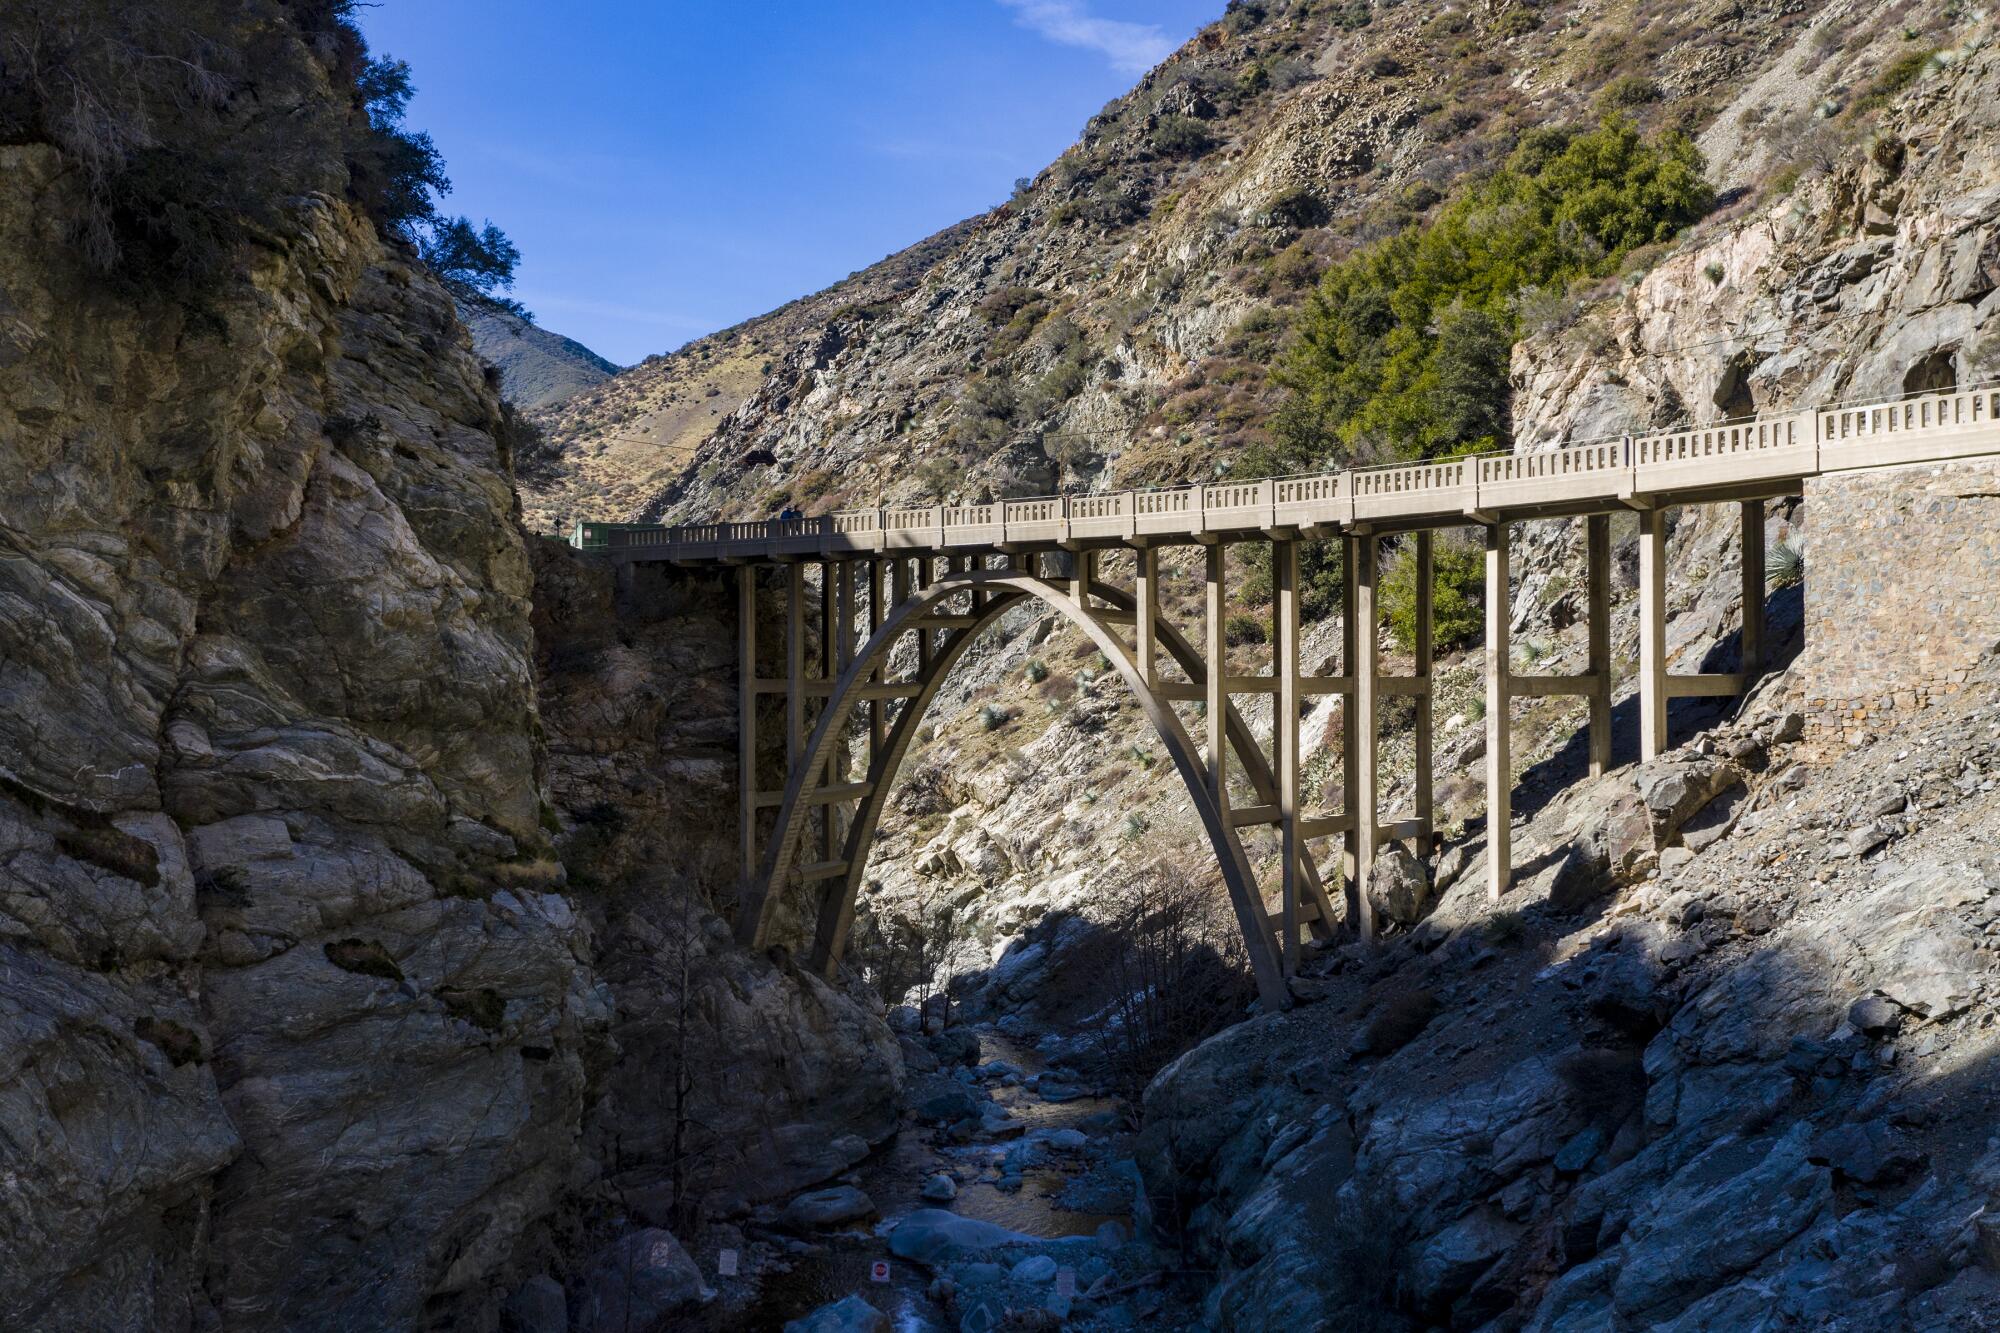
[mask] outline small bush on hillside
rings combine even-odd
[[[1243,612],[1236,612],[1227,616],[1224,623],[1224,641],[1232,646],[1239,646],[1264,643],[1267,639],[1267,631],[1262,618]]]
[[[1265,213],[1273,224],[1297,230],[1303,230],[1324,225],[1330,216],[1326,204],[1312,191],[1302,186],[1293,186],[1282,191],[1266,205]]]
[[[1659,101],[1662,95],[1659,85],[1651,79],[1635,74],[1626,74],[1614,79],[1603,88],[1598,97],[1599,106],[1612,110],[1628,110]]]
[[[1220,886],[1193,881],[1162,864],[1144,870],[1133,884],[1128,907],[1102,929],[1094,946],[1099,952],[1086,972],[1101,989],[1089,1002],[1108,1005],[1111,1021],[1103,1025],[1106,1057],[1115,1086],[1134,1096],[1170,1061],[1238,1018],[1255,993],[1240,935]]]
[[[1216,142],[1207,125],[1197,118],[1180,114],[1167,114],[1159,117],[1149,133],[1149,142],[1154,152],[1162,157],[1195,158],[1208,151]]]
[[[1354,1044],[1355,1053],[1380,1057],[1391,1054],[1416,1038],[1443,1009],[1435,994],[1426,989],[1418,989],[1393,995],[1381,1002],[1371,1014]]]

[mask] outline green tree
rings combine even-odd
[[[419,255],[450,291],[462,298],[476,297],[504,308],[525,319],[530,316],[517,302],[496,296],[495,291],[510,288],[520,253],[504,233],[489,221],[477,229],[464,217],[436,220],[418,241]]]
[[[1525,135],[1504,167],[1445,206],[1432,222],[1364,247],[1329,268],[1299,319],[1296,338],[1276,377],[1292,392],[1276,426],[1287,463],[1326,466],[1371,454],[1393,459],[1446,456],[1495,445],[1507,434],[1507,360],[1520,326],[1513,298],[1528,288],[1561,290],[1574,281],[1611,272],[1637,247],[1665,240],[1702,215],[1713,201],[1699,152],[1684,135],[1644,138],[1628,118],[1613,114],[1588,133],[1548,128]]]

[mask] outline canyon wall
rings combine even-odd
[[[285,225],[239,247],[201,292],[147,290],[90,268],[76,242],[89,182],[52,144],[0,145],[0,1181],[0,1325],[60,1329],[491,1327],[504,1287],[538,1268],[568,1273],[662,1200],[674,1156],[698,1150],[709,1207],[798,1187],[843,1169],[891,1126],[900,1073],[895,1044],[870,1010],[824,984],[734,950],[695,888],[732,836],[706,807],[732,666],[703,642],[714,612],[699,607],[620,631],[604,572],[534,558],[521,528],[499,402],[446,293],[410,252],[333,194],[289,200]],[[660,659],[587,683],[551,656],[566,599],[596,634],[636,633]],[[681,1049],[742,1062],[688,1111],[727,1143],[678,1144],[660,1119]],[[646,831],[655,877],[614,877],[579,833],[621,818]]]

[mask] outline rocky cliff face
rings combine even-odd
[[[862,1002],[779,959],[747,955],[730,942],[736,894],[734,588],[727,579],[643,570],[621,594],[607,566],[548,541],[538,544],[537,631],[545,668],[542,714],[549,738],[549,796],[563,829],[557,843],[571,874],[571,890],[596,926],[597,968],[616,998],[617,1063],[606,1073],[606,1102],[590,1123],[612,1192],[662,1222],[674,1202],[674,1163],[684,1163],[680,1202],[719,1211],[780,1197],[847,1169],[894,1128],[903,1072],[898,1047],[873,1002]]]
[[[573,1248],[626,1227],[670,1148],[659,1129],[661,957],[685,942],[668,1004],[700,1014],[695,1049],[740,1055],[749,1071],[693,1109],[730,1144],[702,1143],[704,1189],[757,1195],[842,1170],[891,1119],[900,1066],[881,1024],[844,996],[691,932],[649,922],[642,884],[620,905],[569,879],[555,848],[569,800],[615,801],[623,778],[679,753],[643,728],[621,738],[625,770],[580,775],[570,757],[598,741],[592,717],[642,718],[664,695],[697,715],[709,696],[636,675],[587,698],[555,688],[538,714],[536,574],[519,518],[496,389],[442,288],[348,204],[323,195],[289,201],[286,225],[235,251],[197,301],[114,284],[81,262],[73,230],[85,210],[83,174],[48,143],[0,145],[0,1142],[0,1325],[47,1330],[490,1326],[501,1285],[546,1262],[586,1273]],[[643,814],[673,828],[690,879],[714,831],[689,822],[666,784]]]
[[[340,204],[307,203],[298,233],[256,251],[198,323],[177,306],[112,296],[76,266],[64,242],[78,184],[52,149],[4,148],[6,466],[4,808],[8,1138],[16,1147],[1,1298],[10,1320],[61,1326],[175,1327],[209,1308],[236,1324],[394,1323],[491,1269],[576,1172],[587,1051],[603,1041],[610,1008],[587,968],[588,942],[541,831],[526,555],[495,430],[496,402],[445,297]]]

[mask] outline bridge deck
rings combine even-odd
[[[843,511],[815,518],[610,528],[605,545],[616,558],[629,561],[734,562],[888,552],[964,552],[1060,546],[1188,543],[1283,532],[1397,531],[1785,493],[1821,473],[2000,452],[2000,386],[1916,395],[1890,402],[1822,408],[1705,427],[1588,442],[1539,452],[1495,454],[1297,477],[999,501],[983,504]]]

